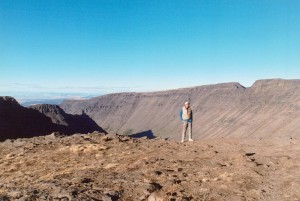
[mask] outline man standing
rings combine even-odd
[[[192,109],[190,107],[190,103],[186,101],[184,107],[181,108],[180,113],[180,118],[183,123],[182,139],[181,142],[184,142],[185,140],[187,128],[188,128],[189,132],[189,141],[195,141],[192,138],[192,122],[193,118]]]

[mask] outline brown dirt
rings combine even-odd
[[[76,135],[65,137],[61,137],[54,134],[48,136],[26,139],[10,140],[0,143],[0,200],[131,200],[208,200],[248,200],[262,200],[271,201],[300,200],[300,139],[278,138],[270,140],[231,139],[221,140],[198,140],[194,142],[182,143],[160,139],[149,140],[145,139],[134,139],[122,136],[94,133],[86,135]]]

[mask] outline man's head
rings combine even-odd
[[[185,108],[189,108],[190,107],[190,103],[189,102],[185,102]]]

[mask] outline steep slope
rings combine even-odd
[[[173,90],[147,93],[121,93],[105,95],[88,100],[66,100],[60,105],[67,113],[74,114],[79,114],[83,111],[93,119],[98,125],[102,125],[105,130],[122,134],[138,133],[149,130],[158,136],[180,139],[181,125],[178,115],[180,109],[185,101],[190,100],[194,113],[193,133],[195,138],[234,137],[268,137],[291,136],[300,135],[300,80],[289,80],[275,79],[273,80],[260,80],[255,82],[252,87],[246,88],[238,83],[228,83]]]
[[[33,106],[29,108],[22,107],[16,100],[11,97],[0,97],[0,140],[11,139],[23,137],[30,137],[48,134],[55,131],[60,132],[66,134],[72,134],[76,132],[83,133],[92,132],[94,131],[105,132],[102,128],[97,125],[94,121],[84,114],[78,115],[74,115],[66,114],[59,106],[53,105],[39,105]]]

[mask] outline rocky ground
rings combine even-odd
[[[178,200],[227,200],[231,201],[240,200],[264,200],[271,201],[300,200],[300,140],[291,138],[279,138],[270,140],[248,139],[240,140],[234,139],[210,140],[181,143],[175,141],[159,139],[134,139],[127,137],[109,134],[92,133],[85,135],[77,134],[65,137],[55,134],[27,139],[7,140],[0,144],[0,200],[101,200],[105,201],[124,200],[147,200],[151,201]]]

